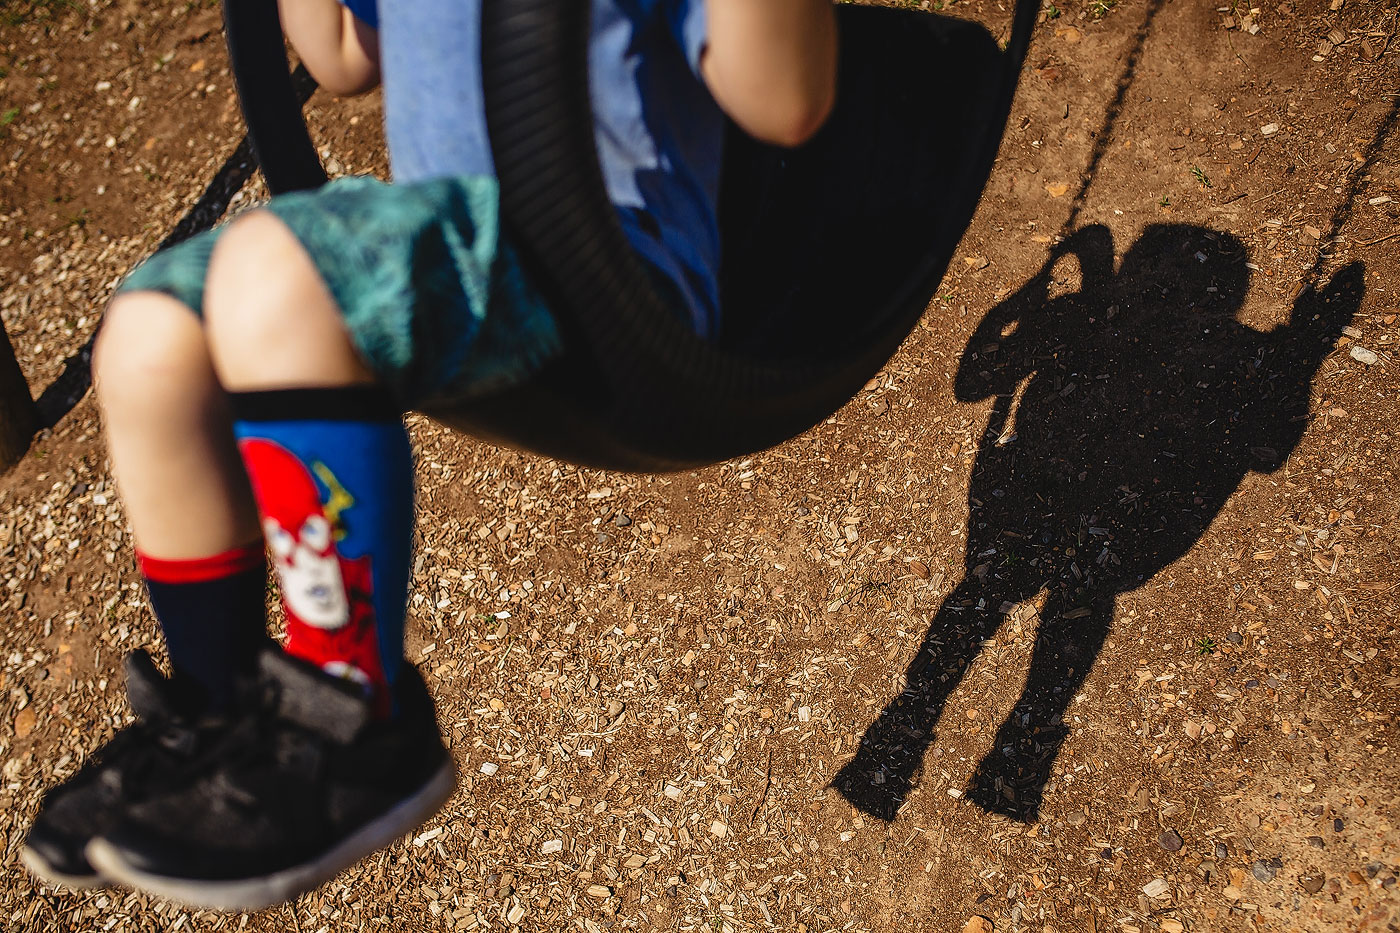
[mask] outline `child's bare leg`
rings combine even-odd
[[[227,397],[217,382],[200,321],[190,310],[172,298],[156,292],[131,292],[117,297],[108,310],[94,353],[93,368],[97,399],[102,410],[114,472],[139,550],[160,559],[179,560],[221,553],[261,537],[256,511],[233,438]]]

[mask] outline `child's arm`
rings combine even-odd
[[[284,32],[316,81],[329,92],[338,96],[349,96],[370,91],[380,82],[377,31],[335,0],[277,0]]]
[[[789,146],[799,145],[816,133],[830,112],[836,95],[837,33],[832,0],[705,0],[709,39],[701,60],[701,74],[720,107],[747,132],[762,141]]]

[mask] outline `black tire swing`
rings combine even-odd
[[[506,229],[561,322],[566,352],[528,382],[450,411],[424,411],[443,423],[489,440],[590,466],[633,471],[682,470],[765,449],[803,432],[842,406],[890,359],[925,311],[970,220],[995,160],[1040,0],[1018,0],[1005,52],[978,24],[934,14],[869,7],[839,6],[841,57],[837,103],[826,126],[796,151],[762,145],[731,126],[726,148],[720,208],[722,336],[711,342],[696,337],[664,304],[625,238],[605,190],[594,145],[587,65],[589,3],[554,0],[483,0],[482,42],[485,101]],[[285,68],[275,0],[224,0],[232,64],[254,152],[273,193],[317,186],[326,181]]]

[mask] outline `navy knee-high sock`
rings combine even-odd
[[[413,521],[413,479],[411,450],[399,410],[384,391],[370,386],[326,389],[300,389],[232,394],[234,429],[259,509],[274,568],[279,572],[288,625],[288,652],[334,674],[361,683],[373,693],[377,713],[388,716],[392,709],[392,685],[402,661],[402,643]]]
[[[265,617],[266,567],[262,539],[228,551],[202,558],[173,560],[156,558],[139,551],[137,557],[154,613],[162,628],[176,680],[195,685],[213,710],[226,709],[234,699],[236,676],[252,669],[258,645],[266,639]]]

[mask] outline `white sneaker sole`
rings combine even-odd
[[[26,845],[21,848],[19,856],[22,864],[30,873],[49,885],[79,891],[98,889],[110,884],[100,873],[79,876],[66,874],[57,870],[37,852]]]
[[[450,757],[433,777],[413,794],[312,861],[264,876],[225,880],[188,879],[147,873],[128,864],[118,849],[99,837],[88,844],[85,853],[90,863],[107,879],[196,908],[224,910],[256,910],[288,901],[320,885],[366,856],[382,848],[429,819],[451,798],[456,786],[456,770]]]

